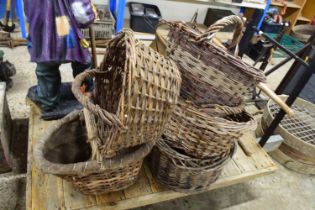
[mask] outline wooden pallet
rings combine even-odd
[[[31,106],[29,129],[28,174],[27,177],[27,199],[26,204],[28,210],[41,210],[45,209],[50,210],[54,209],[81,210],[126,209],[138,207],[173,199],[190,195],[169,190],[157,183],[146,164],[142,168],[139,179],[136,184],[125,190],[107,194],[100,196],[86,196],[73,189],[71,184],[53,175],[44,174],[33,165],[32,150],[33,146],[41,134],[52,122],[47,122],[40,120],[38,111],[35,107]],[[272,173],[277,168],[267,153],[256,144],[253,134],[245,134],[242,140],[242,147],[238,147],[237,151],[230,164],[226,165],[220,178],[208,189],[210,190],[224,187],[247,181],[254,178]],[[245,145],[252,155],[247,156],[242,149]]]

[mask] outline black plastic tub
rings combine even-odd
[[[208,9],[205,20],[204,21],[204,25],[208,27],[213,24],[217,21],[227,16],[234,15],[235,15],[234,13],[227,9],[220,9],[208,8]],[[228,26],[223,28],[222,31],[225,32],[233,32],[234,28],[234,26],[232,25],[228,25]]]
[[[161,18],[161,13],[158,7],[154,5],[149,4],[145,4],[133,2],[130,2],[128,6],[129,7],[130,15],[130,26],[132,30],[138,32],[151,33],[155,33],[156,28]]]

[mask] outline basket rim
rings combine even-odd
[[[244,108],[242,112],[238,113],[226,113],[226,115],[222,117],[223,116],[218,116],[214,113],[210,113],[211,108],[201,109],[197,108],[193,103],[183,100],[185,101],[178,101],[177,107],[178,107],[184,111],[184,112],[188,112],[193,113],[200,116],[206,120],[208,121],[212,121],[214,125],[215,124],[218,125],[219,123],[222,127],[223,124],[228,124],[224,126],[228,126],[230,130],[234,130],[233,129],[239,130],[239,128],[237,128],[233,127],[229,127],[232,125],[237,125],[243,126],[246,124],[248,130],[255,129],[257,125],[257,122]],[[225,117],[231,115],[235,115],[242,114],[242,113],[246,114],[249,118],[248,122],[238,122],[226,119]],[[214,130],[213,132],[219,132]]]
[[[87,175],[93,173],[99,173],[105,170],[111,169],[115,169],[123,167],[131,164],[135,162],[142,161],[149,153],[154,146],[154,142],[150,142],[146,143],[139,147],[136,151],[117,157],[103,159],[102,161],[90,160],[84,162],[80,162],[67,164],[54,163],[47,160],[44,156],[43,150],[46,142],[58,131],[60,127],[68,123],[78,120],[82,119],[83,111],[81,110],[77,110],[64,117],[64,118],[55,122],[45,130],[41,138],[36,142],[33,153],[35,165],[46,173],[49,173],[57,175]]]

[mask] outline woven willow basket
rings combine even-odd
[[[229,47],[230,49],[236,46],[242,36],[243,22],[238,16],[228,16],[212,24],[203,34],[186,24],[181,22],[166,22],[170,27],[166,51],[166,55],[176,63],[182,74],[183,83],[181,90],[181,95],[184,99],[189,100],[198,105],[203,104],[218,104],[233,107],[241,104],[245,94],[252,90],[258,82],[264,82],[265,78],[262,71],[258,70],[242,61],[239,57],[235,56],[223,48],[212,43],[213,38],[217,32],[226,26],[233,24],[236,26],[232,42]]]
[[[175,63],[170,60],[166,59],[157,52],[141,43],[136,41],[131,31],[125,31],[110,41],[101,66],[100,71],[93,71],[85,72],[77,76],[73,84],[73,92],[76,97],[92,114],[94,118],[92,124],[96,125],[99,139],[97,141],[99,150],[102,156],[113,156],[118,151],[122,149],[158,140],[164,127],[175,107],[179,94],[181,82],[181,77],[178,69]],[[94,101],[92,101],[80,92],[80,87],[83,81],[89,77],[95,77],[95,84]]]
[[[100,194],[124,189],[133,184],[137,179],[144,158],[151,150],[153,146],[153,142],[148,143],[140,146],[123,151],[116,157],[100,161],[90,160],[91,154],[91,148],[87,141],[87,137],[83,113],[82,111],[75,111],[52,125],[46,130],[41,139],[39,139],[34,148],[34,158],[36,166],[46,173],[53,174],[65,179],[73,184],[73,186],[85,194]]]
[[[198,192],[203,191],[208,189],[210,185],[216,181],[221,173],[223,166],[227,164],[235,152],[236,146],[234,145],[231,150],[221,156],[217,156],[210,159],[195,159],[183,154],[169,146],[162,138],[157,143],[155,147],[154,147],[150,156],[151,164],[150,164],[152,173],[157,179],[161,183],[167,187],[176,191],[183,192]]]
[[[237,114],[228,114],[224,117],[217,116],[212,113],[209,113],[207,109],[200,109],[195,107],[192,103],[180,101],[177,106],[163,134],[168,141],[169,145],[173,147],[181,150],[192,157],[199,158],[209,158],[224,154],[231,149],[234,144],[234,141],[238,139],[247,131],[256,129],[256,121],[249,114],[244,111]]]

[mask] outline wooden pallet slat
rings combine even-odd
[[[124,194],[124,191],[120,191],[116,192],[112,192],[105,195],[107,196],[101,195],[96,196],[97,205],[100,206],[104,205],[107,206],[115,206],[117,202],[127,199],[126,198]]]
[[[138,177],[137,185],[133,185],[125,190],[124,191],[124,192],[126,199],[134,198],[142,196],[148,194],[152,194],[152,192],[149,181],[148,180],[144,170],[143,171],[143,167],[139,174],[139,179]]]
[[[222,178],[226,178],[228,177],[240,175],[243,172],[240,169],[233,160],[229,162],[229,167],[224,167],[220,176],[221,180]]]
[[[80,209],[83,207],[97,206],[96,196],[85,195],[74,189],[71,183],[66,181],[63,181],[64,188],[64,192],[65,204],[66,209],[71,209],[75,210]]]
[[[154,193],[155,193],[163,190],[163,186],[159,185],[157,181],[153,176],[148,166],[148,164],[144,164],[144,166],[143,167],[147,178],[153,194]]]
[[[249,171],[255,171],[256,169],[256,168],[253,162],[252,158],[248,157],[240,147],[238,147],[238,150],[234,156],[233,159],[234,162],[241,171],[243,173],[245,173]]]
[[[62,186],[58,186],[58,178],[55,176],[46,176],[45,190],[47,198],[48,200],[49,198],[49,202],[46,203],[46,210],[54,210],[59,208],[64,205],[63,204],[62,199],[63,201],[64,197],[59,197],[59,194],[64,191]],[[55,191],[56,187],[61,190],[56,191],[58,192]]]

